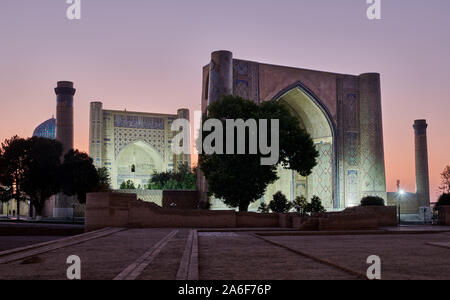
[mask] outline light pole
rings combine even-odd
[[[400,226],[401,222],[401,203],[402,197],[405,193],[405,191],[401,189],[399,189],[398,194],[399,194],[397,198],[397,202],[398,218],[398,223]]]

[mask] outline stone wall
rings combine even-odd
[[[181,209],[198,209],[199,203],[199,195],[198,191],[183,191],[177,190],[179,191],[163,191],[162,202],[162,207],[168,209],[172,208]]]
[[[85,224],[88,231],[108,227],[149,228],[272,228],[276,227],[291,228],[299,230],[348,230],[375,229],[379,226],[397,226],[395,207],[356,207],[337,213],[326,213],[313,215],[312,217],[295,214],[263,214],[244,212],[237,212],[232,210],[224,211],[216,211],[185,209],[164,209],[155,204],[137,200],[137,195],[120,193],[95,193],[87,195],[86,214]]]
[[[394,206],[398,206],[396,205],[400,204],[400,211],[402,215],[405,214],[419,214],[419,210],[420,206],[417,196],[415,193],[405,193],[401,195],[397,192],[391,192],[387,193],[388,197],[387,201],[387,205]]]
[[[450,206],[443,206],[439,208],[439,217],[438,221],[439,225],[448,226],[450,226]]]
[[[378,206],[359,206],[357,207],[347,208],[343,213],[351,213],[353,212],[360,215],[363,214],[373,214],[377,220],[378,226],[386,227],[391,226],[398,226],[397,209],[395,206],[376,207]]]

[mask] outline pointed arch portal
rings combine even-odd
[[[315,196],[320,197],[324,206],[328,210],[340,209],[337,185],[338,171],[336,155],[336,128],[334,125],[331,114],[318,98],[300,83],[296,84],[285,89],[276,96],[273,100],[281,103],[299,120],[300,126],[310,134],[319,153],[317,161],[317,166],[312,170],[312,174],[307,177],[300,176],[297,172],[279,167],[278,173],[280,178],[273,184],[269,185],[265,197],[265,202],[269,202],[277,191],[282,191],[290,200],[294,200],[297,196],[305,196],[308,200]]]
[[[143,186],[147,183],[154,171],[160,172],[164,171],[164,158],[150,145],[143,141],[135,141],[135,142],[128,144],[125,148],[121,150],[117,157],[116,161],[117,187],[120,187],[121,183],[128,180],[133,181],[136,187],[139,185]]]

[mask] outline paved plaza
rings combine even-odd
[[[93,232],[75,236],[63,237],[32,237],[0,236],[0,280],[21,279],[67,279],[66,272],[69,266],[66,261],[69,256],[76,255],[81,258],[81,275],[83,280],[131,280],[283,280],[311,280],[315,279],[336,280],[360,280],[365,278],[368,265],[366,261],[370,255],[380,256],[382,265],[381,269],[382,279],[450,279],[450,233],[448,228],[406,227],[401,229],[391,228],[369,232],[310,232],[267,230],[242,230],[140,229],[108,228]],[[13,250],[13,245],[22,248]],[[36,243],[42,244],[29,246]]]

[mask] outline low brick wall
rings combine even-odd
[[[378,223],[377,219],[375,215],[371,213],[365,213],[343,212],[339,212],[335,213],[331,213],[325,214],[319,218],[319,231],[336,230],[374,230],[378,228]]]
[[[294,214],[262,214],[246,212],[224,211],[213,211],[193,209],[180,209],[176,208],[166,209],[155,204],[138,200],[136,194],[110,193],[95,193],[87,195],[86,214],[85,224],[87,231],[108,227],[151,228],[249,228],[271,228],[275,227],[290,228],[297,230],[353,230],[376,229],[380,226],[393,226],[397,224],[395,207],[354,207],[341,212],[316,214],[311,217]]]
[[[183,191],[177,190],[179,191],[163,191],[162,202],[162,208],[191,209],[198,209],[199,203],[199,198],[198,191]]]
[[[278,214],[262,214],[250,212],[236,212],[236,227],[249,228],[261,228],[278,227],[279,223]]]
[[[348,208],[343,211],[349,214],[353,212],[359,214],[374,214],[378,223],[378,226],[384,227],[393,226],[398,226],[397,208],[394,206],[358,206],[356,207]]]
[[[164,209],[154,204],[137,200],[137,196],[132,194],[110,193],[94,193],[87,195],[86,214],[86,230],[90,231],[106,227],[154,228],[225,228],[248,227],[278,227],[278,214],[267,214],[243,213],[232,211],[216,211],[198,210]]]
[[[441,206],[438,211],[439,213],[438,221],[439,225],[444,226],[450,226],[450,206]]]

